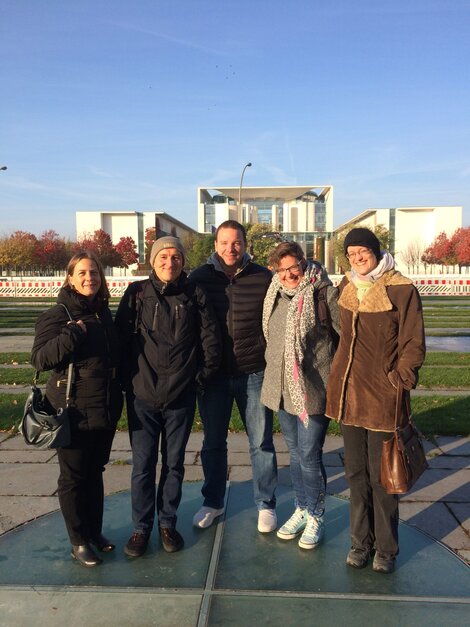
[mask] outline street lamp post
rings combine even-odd
[[[241,213],[241,198],[243,182],[244,173],[247,168],[252,166],[252,162],[248,162],[244,167],[242,171],[240,182],[239,191],[239,195],[238,204],[239,210]],[[241,219],[241,214],[240,217]]]

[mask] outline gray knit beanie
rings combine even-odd
[[[181,242],[179,238],[171,236],[163,236],[155,241],[152,247],[150,255],[150,264],[152,268],[154,264],[155,258],[160,251],[164,249],[173,248],[177,249],[181,254],[183,258],[183,265],[185,262],[185,251]]]

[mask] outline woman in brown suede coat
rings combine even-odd
[[[350,490],[350,518],[352,546],[346,561],[349,566],[363,569],[368,563],[371,553],[375,550],[373,570],[387,574],[393,572],[398,548],[398,496],[386,494],[380,483],[380,467],[382,443],[394,430],[398,380],[402,381],[405,394],[417,385],[418,371],[425,357],[424,331],[421,300],[412,282],[394,269],[394,261],[389,252],[380,252],[380,243],[372,232],[364,228],[355,228],[346,236],[344,246],[352,268],[339,285],[340,297],[338,303],[340,307],[341,333],[340,343],[334,358],[328,383],[326,415],[341,423],[345,450],[345,471]]]

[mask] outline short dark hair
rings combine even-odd
[[[282,258],[286,256],[294,256],[300,261],[305,260],[305,255],[303,250],[300,245],[296,242],[292,241],[286,241],[279,243],[270,255],[269,260],[269,266],[276,270]]]
[[[218,235],[220,230],[230,228],[241,232],[245,243],[247,242],[247,239],[245,227],[237,221],[233,220],[226,220],[217,227],[215,234],[215,241],[217,241]]]
[[[63,284],[63,287],[68,287],[73,289],[73,287],[70,279],[73,274],[75,266],[83,259],[88,259],[94,262],[97,268],[101,281],[101,285],[96,295],[102,299],[108,299],[110,296],[109,290],[107,285],[102,264],[94,252],[87,250],[82,250],[75,253],[68,263],[66,271],[66,277]]]

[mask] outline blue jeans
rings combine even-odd
[[[184,475],[184,458],[186,445],[190,434],[195,412],[195,393],[191,392],[184,395],[165,409],[160,409],[137,398],[128,398],[129,431],[133,457],[133,464],[131,484],[132,516],[135,532],[150,533],[154,525],[156,505],[160,527],[174,528],[177,520],[176,512],[181,500],[182,486]],[[158,486],[158,492],[156,492],[156,471],[160,438],[161,462],[161,471]]]
[[[201,457],[205,480],[202,489],[205,506],[218,509],[223,507],[228,469],[227,458],[227,437],[233,402],[236,401],[249,441],[249,448],[253,475],[254,497],[258,509],[274,509],[276,504],[275,493],[277,482],[277,464],[272,435],[273,427],[273,412],[260,403],[260,397],[264,371],[247,375],[229,376],[219,376],[212,381],[198,398],[198,404],[204,428],[204,436]]]
[[[324,515],[324,507],[327,478],[322,458],[324,441],[329,423],[329,419],[322,414],[318,415],[310,415],[307,429],[298,416],[288,413],[281,408],[278,412],[279,422],[290,453],[290,470],[292,483],[295,495],[295,506],[308,511],[310,515],[320,516]]]

